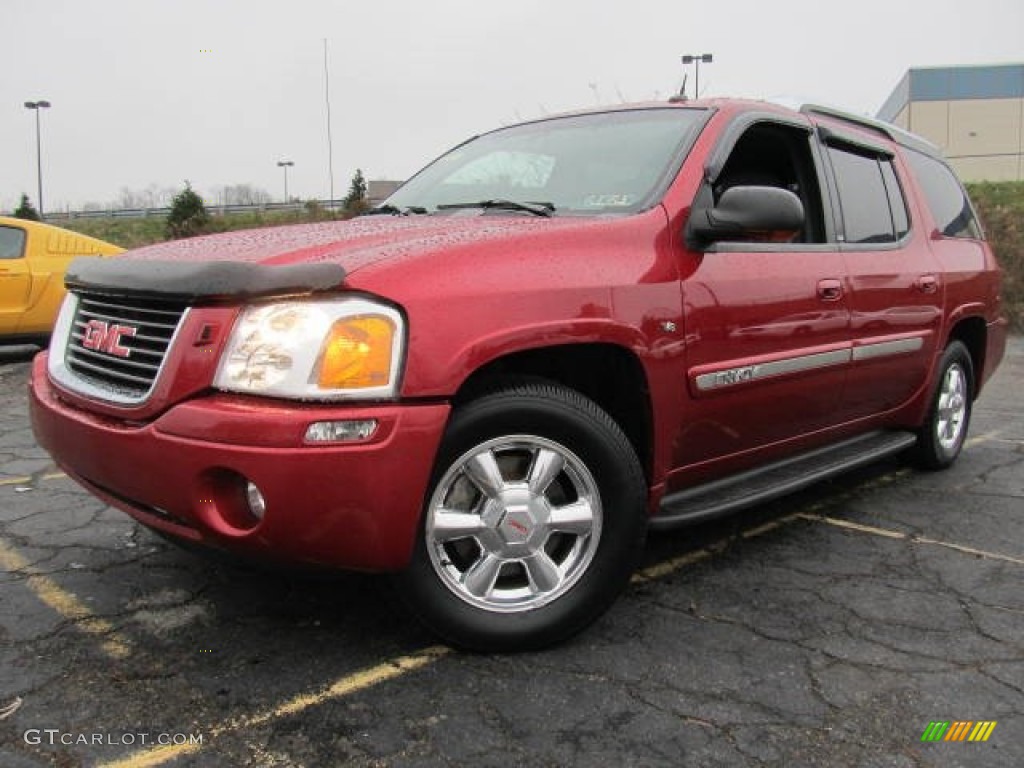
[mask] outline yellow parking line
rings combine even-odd
[[[849,530],[892,539],[906,540],[912,543],[942,547],[963,553],[988,559],[1011,563],[1017,565],[1024,565],[1024,559],[1004,554],[987,551],[927,537],[908,534],[902,532],[865,525],[845,520],[819,515],[799,513],[799,517],[806,520],[823,523]]]
[[[278,718],[297,714],[311,707],[367,689],[433,663],[451,652],[450,648],[442,646],[432,646],[414,653],[402,656],[341,678],[329,686],[316,692],[298,695],[276,707],[254,715],[244,716],[213,727],[206,735],[213,738],[225,733],[245,728],[262,725]],[[162,747],[141,751],[122,759],[102,764],[99,768],[147,768],[160,765],[179,756],[196,752],[206,743],[205,737],[203,745],[187,744]]]
[[[24,485],[31,485],[34,479],[45,480],[49,480],[62,479],[67,477],[66,473],[57,471],[59,472],[46,473],[36,478],[32,476],[23,476],[0,479],[0,486]]]
[[[96,616],[74,595],[60,587],[57,583],[48,577],[34,572],[30,564],[16,551],[0,540],[0,565],[9,572],[20,573],[26,575],[25,584],[39,599],[66,619],[75,623],[81,630],[102,640],[101,647],[105,654],[115,659],[123,659],[131,654],[129,645],[117,636],[116,628],[107,621]]]
[[[792,522],[798,518],[794,513],[786,516],[740,532],[743,539],[751,539],[771,532]]]
[[[701,549],[690,552],[650,566],[635,573],[631,579],[631,583],[635,585],[642,584],[660,579],[686,567],[690,566],[707,559],[726,550],[733,542],[733,537],[727,537],[715,541]],[[776,530],[796,520],[798,515],[792,514],[743,531],[739,535],[744,539],[751,539]]]
[[[1008,555],[982,550],[953,543],[936,540],[926,537],[915,536],[910,539],[915,543],[944,547],[956,551],[967,554],[981,557],[985,559],[996,560],[1024,566],[1024,559]]]
[[[202,744],[185,743],[187,744],[161,746],[135,754],[123,759],[103,764],[98,768],[149,768],[162,765],[169,761],[181,756],[196,753],[202,749]]]
[[[318,692],[309,694],[302,694],[272,709],[259,714],[245,717],[227,724],[220,729],[221,731],[260,725],[277,718],[292,715],[332,699],[337,699],[374,686],[430,664],[450,653],[451,649],[444,646],[432,646],[417,652],[388,661],[342,678]]]
[[[976,445],[994,440],[1000,436],[1006,430],[1001,429],[997,430],[994,430],[966,440],[964,444],[965,447],[972,447]]]
[[[849,530],[860,532],[893,539],[906,539],[910,537],[906,534],[900,532],[857,523],[851,521],[810,513],[798,513],[799,518],[812,522],[820,522]]]
[[[641,584],[660,579],[686,567],[709,558],[713,555],[712,547],[694,551],[662,562],[636,572],[631,579],[632,585]]]
[[[19,485],[25,485],[32,482],[32,476],[24,476],[22,477],[17,477],[0,479],[0,486]]]

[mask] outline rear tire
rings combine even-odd
[[[961,452],[969,426],[974,394],[974,373],[972,360],[966,345],[955,339],[946,348],[939,364],[937,380],[927,418],[918,432],[917,453],[918,462],[923,468],[933,470],[944,469],[952,465]]]
[[[397,579],[399,590],[414,613],[430,628],[456,646],[477,651],[508,651],[536,649],[559,642],[583,629],[607,609],[626,585],[642,551],[646,528],[646,482],[633,448],[617,424],[593,402],[574,391],[557,385],[528,383],[487,394],[457,409],[446,431],[433,476],[411,564]]]

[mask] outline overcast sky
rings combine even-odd
[[[604,103],[667,98],[682,82],[681,54],[713,52],[714,63],[700,67],[702,94],[824,101],[873,115],[909,67],[1024,62],[1024,4],[1021,0],[833,1],[823,0],[519,0],[512,2],[456,0],[79,0],[0,0],[0,210],[11,211],[23,191],[36,201],[35,122],[23,101],[48,99],[53,107],[42,114],[44,200],[47,210],[113,200],[124,187],[181,186],[186,178],[205,196],[221,185],[249,183],[282,197],[281,159],[290,159],[289,193],[304,198],[328,196],[329,184],[325,119],[323,39],[328,39],[336,197],[343,196],[357,166],[370,178],[404,179],[442,151],[472,134],[522,119]]]

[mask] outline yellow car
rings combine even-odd
[[[108,256],[121,253],[124,249],[104,241],[46,224],[14,218],[0,217],[0,343],[31,343],[46,344],[65,293],[64,274],[70,260],[80,256]]]

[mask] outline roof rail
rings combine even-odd
[[[942,157],[941,151],[936,145],[917,135],[909,132],[893,124],[869,117],[857,115],[832,107],[808,103],[800,106],[799,111],[804,114],[823,116],[832,118],[856,125],[878,133],[902,146],[907,147],[932,156]]]

